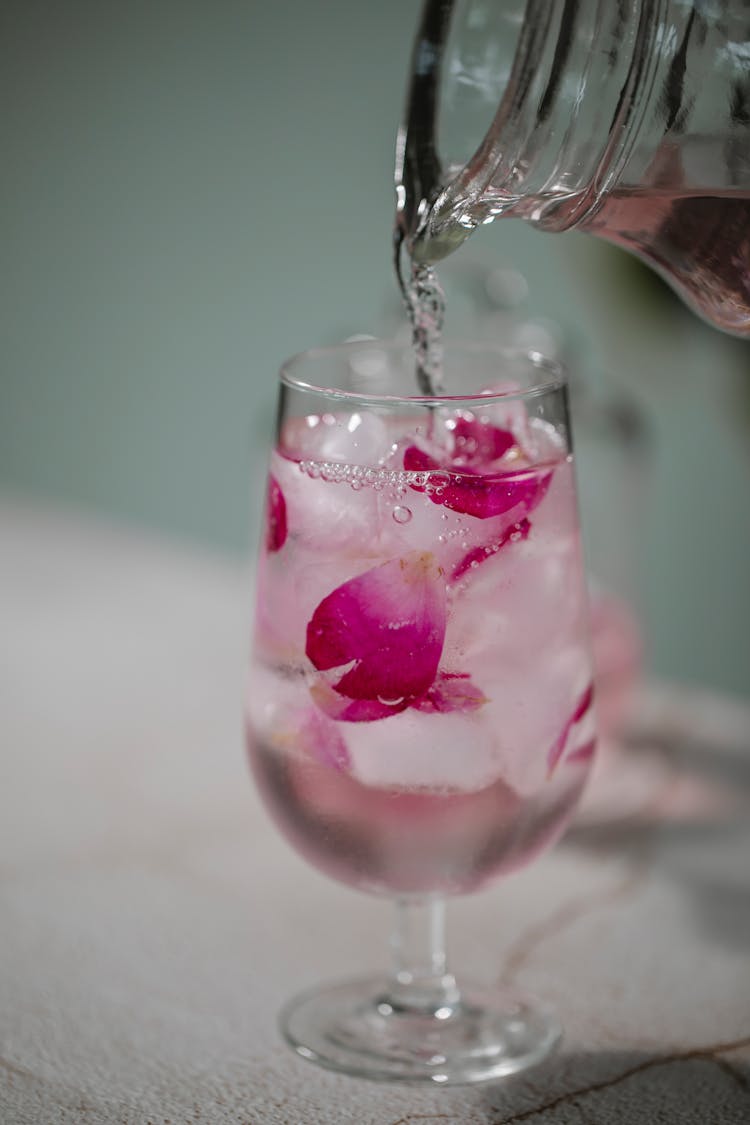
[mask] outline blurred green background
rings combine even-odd
[[[291,352],[353,334],[394,329],[396,304],[390,259],[393,148],[418,0],[273,0],[133,0],[126,4],[100,0],[6,0],[0,11],[0,134],[4,168],[0,184],[3,265],[0,310],[0,488],[69,503],[192,541],[239,553],[254,539],[279,361]],[[701,325],[628,258],[581,235],[543,236],[515,223],[501,222],[472,239],[456,259],[519,269],[529,282],[522,315],[553,323],[568,355],[594,385],[624,384],[647,418],[652,440],[640,513],[626,530],[629,545],[641,560],[642,600],[654,668],[659,674],[750,696],[750,362],[748,348]]]

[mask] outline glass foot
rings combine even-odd
[[[534,1066],[547,1056],[558,1044],[562,1031],[551,1010],[516,991],[463,985],[458,1003],[428,1011],[398,1008],[389,1000],[389,983],[383,978],[367,978],[318,987],[291,1000],[281,1012],[280,1025],[286,1040],[300,1056],[326,1068],[373,1080],[434,1083],[441,1086],[486,1082]]]

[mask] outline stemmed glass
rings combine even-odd
[[[436,398],[407,393],[413,382],[413,356],[403,343],[368,340],[299,355],[282,367],[276,444],[271,454],[264,533],[257,576],[257,611],[247,708],[248,752],[259,791],[281,832],[313,866],[356,889],[396,900],[392,973],[322,986],[289,1002],[280,1017],[284,1036],[301,1056],[336,1070],[377,1079],[463,1083],[492,1079],[539,1062],[560,1037],[556,1019],[544,1005],[519,994],[457,981],[447,967],[443,937],[444,898],[476,890],[534,858],[560,835],[582,790],[595,747],[585,596],[564,374],[540,355],[508,352],[491,344],[446,346],[443,394]]]

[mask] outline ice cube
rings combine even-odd
[[[272,456],[272,471],[284,495],[287,521],[287,559],[290,552],[309,552],[313,557],[370,558],[378,556],[373,547],[378,518],[377,495],[372,489],[356,486],[358,478],[337,474],[333,465],[330,470],[316,461],[292,461],[274,452]],[[299,559],[300,566],[306,561]]]
[[[387,427],[382,418],[368,410],[361,410],[349,414],[329,412],[309,415],[303,419],[295,419],[285,426],[281,442],[282,448],[289,456],[344,464],[364,466],[375,466],[388,456],[391,445]]]
[[[544,787],[549,777],[549,753],[569,719],[576,703],[590,682],[590,665],[585,647],[572,642],[563,650],[542,652],[534,662],[485,660],[483,677],[475,676],[477,684],[489,699],[482,711],[484,720],[497,731],[497,763],[502,776],[509,785],[524,796],[532,796]]]
[[[493,731],[479,714],[427,714],[410,709],[397,715],[372,723],[345,724],[354,773],[364,784],[381,787],[446,789],[470,792],[483,788],[497,778],[498,772],[493,747]]]

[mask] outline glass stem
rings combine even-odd
[[[455,979],[447,970],[445,948],[445,903],[442,898],[430,897],[417,899],[407,898],[397,900],[395,922],[390,942],[393,962],[393,967],[387,1002],[395,1013],[425,1014],[444,1019],[454,1014],[460,1001]]]

